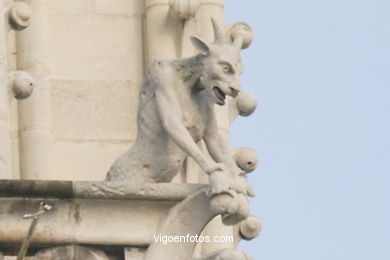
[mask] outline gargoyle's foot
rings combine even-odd
[[[211,197],[222,194],[227,194],[233,196],[237,193],[236,192],[233,188],[234,182],[233,178],[229,176],[224,172],[220,171],[216,171],[216,172],[211,173],[209,177],[209,185],[210,187],[208,196]]]
[[[250,210],[249,206],[249,202],[246,196],[247,194],[247,181],[245,177],[239,176],[232,177],[223,172],[219,171],[211,174],[209,180],[209,190],[210,206],[211,210],[217,214],[221,214],[223,223],[227,225],[232,225],[236,224],[245,219],[249,216]]]
[[[252,260],[252,257],[251,257],[243,251],[235,249],[224,249],[224,250],[212,253],[201,257],[196,258],[193,260]]]

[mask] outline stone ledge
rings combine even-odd
[[[106,247],[113,248],[127,246],[136,246],[147,247],[153,240],[153,236],[162,220],[166,217],[170,209],[179,202],[194,192],[207,187],[206,185],[196,184],[153,183],[118,185],[101,182],[53,181],[33,180],[0,180],[0,252],[11,254],[15,254],[26,235],[32,219],[22,219],[23,215],[37,212],[41,200],[51,205],[52,209],[48,211],[40,218],[39,223],[34,233],[30,249],[34,250],[45,247],[51,247],[59,245],[76,244],[89,245],[95,247]]]
[[[18,180],[0,180],[0,197],[44,198],[71,199],[79,198],[80,199],[96,199],[141,200],[180,201],[194,192],[207,187],[207,185],[201,184],[185,184],[163,183],[145,183],[123,184],[109,184],[102,182],[70,181]]]

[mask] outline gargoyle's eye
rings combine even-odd
[[[232,66],[228,63],[222,62],[224,63],[220,63],[222,67],[223,72],[226,73],[230,73],[228,74],[233,73],[234,73],[234,70]]]

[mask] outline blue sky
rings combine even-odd
[[[241,80],[243,88],[255,94],[259,101],[259,108],[253,116],[236,120],[232,129],[232,146],[251,146],[258,151],[261,162],[257,170],[249,175],[258,196],[251,201],[253,213],[260,217],[264,228],[260,237],[249,242],[241,242],[240,247],[253,256],[255,260],[265,259],[270,260],[390,260],[390,27],[390,0],[241,0],[225,0],[225,19],[227,24],[239,21],[247,22],[255,30],[255,39],[250,48],[242,52],[245,69]]]

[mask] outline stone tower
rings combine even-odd
[[[210,18],[223,25],[224,0],[1,0],[0,5],[0,249],[7,259],[26,256],[31,259],[250,259],[248,255],[234,248],[241,239],[253,239],[260,231],[260,220],[251,215],[233,223],[226,223],[221,216],[230,216],[226,207],[216,209],[207,194],[209,178],[190,156],[185,160],[182,168],[171,183],[142,183],[111,186],[102,181],[116,158],[130,148],[136,139],[140,89],[151,65],[156,60],[188,58],[198,53],[189,39],[193,35],[212,42],[215,34]],[[215,106],[218,130],[224,142],[228,143],[230,124],[237,115],[249,116],[256,107],[255,97],[242,90],[238,97],[227,99],[226,106]],[[224,33],[229,43],[241,37],[241,48],[248,48],[252,39],[251,28],[243,22],[225,26]],[[257,163],[256,153],[248,148],[231,149],[231,154],[240,169],[246,172],[253,171]],[[162,243],[161,237],[186,236],[231,236],[232,240],[215,243],[196,241]],[[206,155],[207,151],[204,141],[195,143]]]

